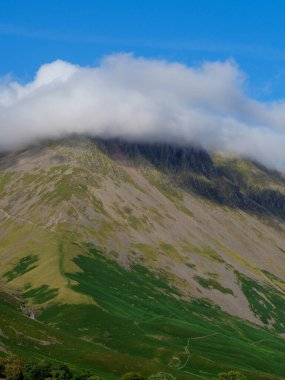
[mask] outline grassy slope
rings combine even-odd
[[[215,378],[215,374],[226,369],[240,369],[248,373],[250,379],[266,379],[284,375],[285,365],[280,359],[285,347],[285,342],[274,334],[227,315],[210,303],[200,300],[189,302],[178,300],[173,297],[174,290],[167,285],[162,273],[160,277],[152,273],[145,268],[137,265],[129,272],[91,246],[82,245],[82,254],[74,260],[82,271],[75,274],[69,274],[70,278],[78,283],[76,290],[94,298],[96,305],[74,306],[70,305],[54,306],[45,310],[40,319],[76,334],[77,336],[100,344],[112,350],[109,356],[94,355],[94,365],[106,370],[111,368],[118,373],[133,369],[137,369],[147,374],[160,370],[171,371],[180,378],[186,378],[189,372],[208,378]],[[191,355],[187,365],[179,370],[185,363],[188,356],[184,351],[188,341]],[[82,330],[77,326],[85,326]]]
[[[26,360],[47,360],[60,363],[64,362],[69,364],[75,371],[86,368],[94,368],[94,364],[89,355],[93,352],[104,353],[104,348],[100,348],[96,344],[82,340],[68,331],[60,330],[54,327],[36,320],[32,320],[23,314],[20,308],[20,300],[1,290],[0,292],[0,355],[14,354],[19,356]],[[98,374],[106,375],[106,373],[102,372],[98,368]],[[112,378],[112,374],[108,373],[106,378]]]
[[[92,368],[109,379],[130,370],[139,370],[146,374],[162,370],[174,373],[179,379],[200,378],[194,375],[202,376],[207,379],[214,378],[218,372],[233,368],[243,370],[250,379],[278,379],[284,374],[285,365],[282,359],[285,346],[285,341],[271,332],[261,329],[223,312],[212,304],[201,300],[189,302],[176,299],[173,294],[179,295],[178,291],[168,286],[163,273],[159,276],[138,265],[127,271],[92,246],[75,244],[82,254],[74,259],[80,270],[76,273],[64,273],[72,280],[77,291],[94,298],[94,305],[54,305],[44,309],[37,322],[27,318],[19,311],[18,302],[4,293],[0,294],[0,313],[1,343],[6,349],[26,358],[43,358],[70,363],[73,368]],[[45,294],[26,294],[27,297],[35,297],[38,303],[45,301]],[[185,367],[188,356],[184,351],[188,343],[191,355]]]

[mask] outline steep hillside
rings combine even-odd
[[[285,347],[284,301],[285,287],[285,224],[283,220],[285,208],[285,181],[282,175],[268,170],[253,162],[209,154],[198,147],[184,148],[158,144],[139,144],[116,141],[102,141],[80,137],[75,137],[64,140],[44,143],[4,155],[0,159],[0,276],[3,289],[19,293],[28,310],[32,310],[44,326],[52,324],[61,332],[85,344],[83,352],[90,350],[93,365],[104,373],[110,371],[119,374],[133,367],[150,372],[164,368],[173,371],[178,377],[199,375],[214,378],[221,369],[239,368],[250,374],[251,378],[276,378],[285,374],[285,368],[280,360]],[[17,314],[32,324],[40,322],[28,320],[18,309]],[[62,360],[73,361],[72,357],[61,353]]]
[[[5,292],[1,289],[0,294],[0,356],[5,355],[17,355],[25,360],[51,360],[56,363],[61,362],[68,362],[76,370],[83,368],[94,368],[93,360],[90,356],[90,352],[97,351],[99,355],[104,354],[107,350],[93,342],[88,342],[71,333],[60,330],[50,325],[31,319],[24,315],[25,311],[23,307],[24,300],[10,293]],[[96,369],[99,375],[105,373],[97,366]],[[112,378],[111,374],[108,375]]]

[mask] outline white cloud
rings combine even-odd
[[[200,67],[194,68],[177,63],[133,57],[130,53],[107,56],[98,67],[82,67],[59,60],[42,66],[38,71],[33,81],[25,85],[5,80],[0,87],[0,149],[9,149],[40,138],[60,136],[67,133],[87,133],[99,137],[119,137],[128,139],[173,142],[185,144],[197,143],[209,149],[232,153],[249,157],[272,167],[285,168],[285,101],[271,103],[259,102],[248,97],[243,89],[245,77],[233,61],[205,63]]]

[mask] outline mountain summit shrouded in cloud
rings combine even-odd
[[[3,81],[0,87],[0,149],[5,150],[43,138],[56,137],[71,133],[84,133],[99,137],[117,137],[132,140],[175,142],[179,144],[197,143],[208,149],[245,156],[259,161],[271,167],[284,168],[285,158],[285,101],[267,103],[254,100],[248,97],[243,89],[244,75],[233,62],[207,62],[199,67],[189,67],[181,64],[135,57],[128,54],[118,54],[106,57],[98,67],[82,67],[58,60],[40,67],[33,81],[24,85],[11,81]]]

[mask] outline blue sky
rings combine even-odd
[[[247,76],[247,92],[254,98],[267,100],[285,98],[285,49],[284,45],[285,27],[284,19],[285,7],[285,0],[106,0],[0,0],[0,76],[10,74],[22,82],[30,80],[40,65],[58,58],[82,65],[96,65],[102,56],[117,52],[132,52],[137,56],[183,62],[189,65],[199,65],[204,61],[234,59]]]

